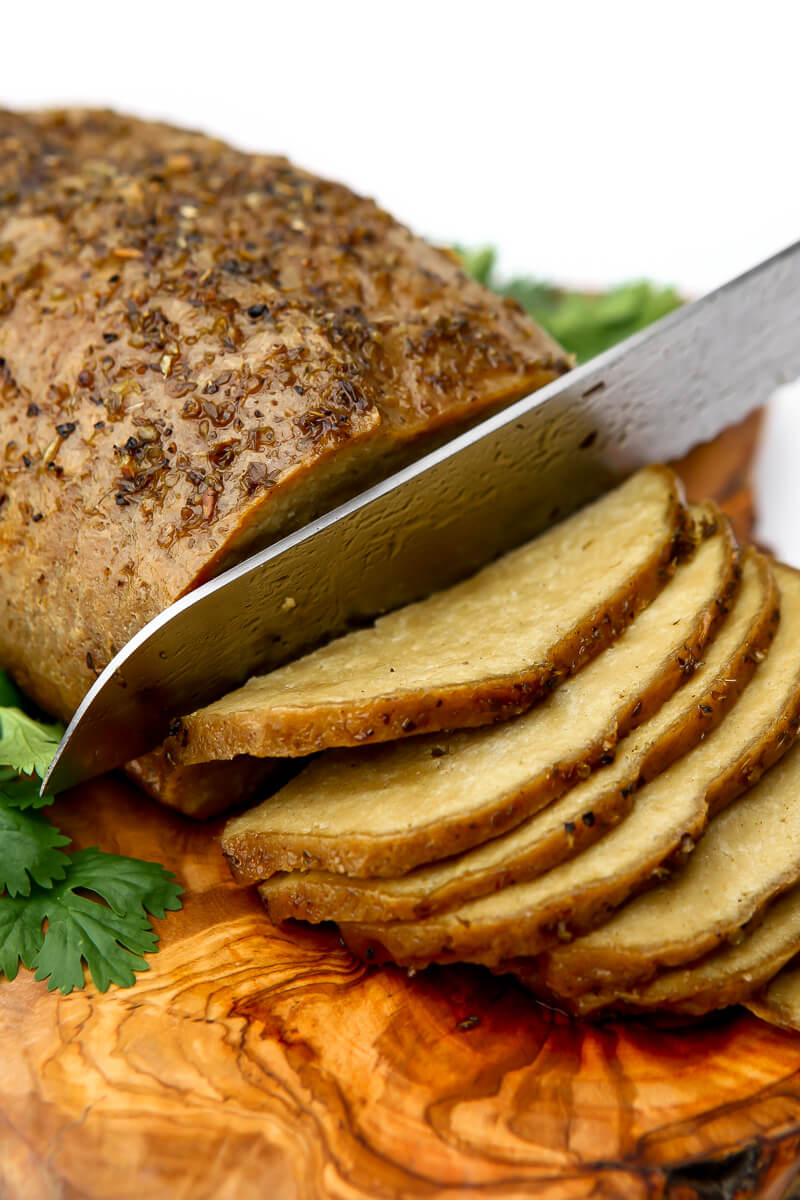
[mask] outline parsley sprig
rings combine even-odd
[[[99,991],[106,991],[112,983],[127,988],[135,983],[135,972],[149,969],[144,955],[156,951],[159,942],[149,919],[180,908],[181,887],[161,865],[103,852],[95,847],[69,853],[62,849],[71,843],[39,810],[52,803],[54,796],[39,797],[39,788],[63,732],[62,726],[39,721],[25,711],[23,698],[5,673],[0,670],[0,973],[14,980],[21,965],[35,972],[35,977],[65,995],[85,984],[84,964]]]

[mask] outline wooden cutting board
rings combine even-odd
[[[76,843],[158,860],[174,870],[186,887],[185,908],[160,923],[162,949],[134,988],[99,994],[92,988],[65,998],[48,992],[24,971],[14,983],[0,982],[0,1197],[4,1200],[271,1200],[281,1198],[423,1197],[675,1198],[785,1197],[800,1171],[800,1037],[778,1031],[737,1009],[683,1026],[631,1020],[585,1026],[538,1005],[517,985],[474,968],[433,969],[411,977],[396,969],[363,968],[341,947],[334,929],[274,929],[267,921],[254,892],[233,886],[215,840],[222,823],[200,826],[161,809],[121,780],[107,776],[58,801],[55,817]],[[724,481],[744,521],[748,507],[741,480],[722,470]]]

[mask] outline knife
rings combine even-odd
[[[241,685],[251,674],[275,668],[329,638],[452,583],[586,503],[643,464],[679,457],[761,406],[778,385],[800,376],[800,241],[746,273],[489,418],[346,503],[248,559],[171,605],[134,636],[100,675],[70,722],[41,790],[55,792],[120,765],[152,748],[166,736],[171,721]]]

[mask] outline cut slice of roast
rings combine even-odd
[[[776,974],[767,987],[747,1000],[747,1007],[756,1015],[766,1021],[784,1028],[800,1031],[800,961],[795,958]],[[800,894],[795,901],[800,912]],[[791,892],[785,899],[788,904]]]
[[[645,983],[662,969],[693,961],[716,949],[723,942],[740,937],[742,929],[768,905],[774,896],[800,879],[800,806],[797,801],[800,784],[800,761],[795,750],[732,807],[712,821],[683,870],[671,880],[624,906],[604,926],[562,951],[550,955],[540,967],[543,983],[555,994],[572,997],[587,993],[579,1005],[582,1012],[604,1005],[608,993]]]
[[[431,962],[475,961],[494,966],[510,958],[539,954],[600,924],[629,896],[663,874],[665,861],[679,862],[692,851],[710,816],[747,789],[789,748],[800,721],[800,658],[795,650],[800,639],[800,574],[780,567],[781,621],[771,650],[735,706],[703,742],[639,790],[627,819],[582,853],[532,881],[511,886],[469,902],[453,910],[415,922],[341,924],[344,941],[358,953],[411,965],[424,965]],[[616,771],[623,756],[619,753],[615,764],[607,770]]]
[[[778,598],[771,567],[765,558],[746,552],[741,587],[731,613],[713,643],[705,648],[703,661],[677,694],[615,749],[619,762],[598,772],[516,828],[463,854],[423,866],[397,879],[360,879],[319,871],[279,873],[260,887],[272,920],[290,919],[354,921],[410,920],[442,910],[507,885],[530,878],[576,854],[619,822],[633,806],[635,789],[696,744],[720,720],[750,678],[759,656],[768,648],[777,626]],[[578,686],[608,658],[610,667],[627,640],[638,645],[639,624],[660,613],[672,629],[668,602],[677,606],[692,573],[707,569],[715,547],[715,539],[702,545],[692,563],[680,569],[672,583],[615,646],[576,679],[564,685],[563,692]],[[493,755],[483,778],[477,770],[472,784],[489,790],[495,787]],[[619,694],[621,675],[610,669],[605,691]],[[530,713],[513,723],[522,731],[539,713]],[[654,642],[666,634],[651,627]],[[587,704],[584,721],[589,722],[594,709]],[[544,704],[543,711],[556,701],[558,693]],[[570,711],[562,705],[555,708],[563,715]]]
[[[692,560],[611,648],[522,717],[493,726],[321,756],[276,796],[228,824],[222,843],[237,878],[244,881],[262,880],[283,869],[321,867],[362,876],[394,876],[502,833],[565,791],[612,751],[616,739],[658,707],[694,667],[711,632],[725,615],[738,579],[738,554],[728,521],[705,508],[701,524],[706,536]],[[610,654],[611,666],[601,667]]]
[[[249,754],[261,757],[302,755],[326,748],[392,740],[417,732],[486,724],[523,711],[565,676],[582,667],[611,642],[664,585],[688,525],[681,484],[666,467],[645,468],[598,501],[460,583],[379,619],[371,628],[343,636],[319,650],[249,683],[187,717],[168,747],[175,762],[192,763]]]
[[[665,971],[647,984],[618,994],[612,1006],[623,1011],[643,1011],[655,1009],[698,1015],[744,1001],[775,976],[800,949],[800,886],[794,886],[771,904],[752,929],[743,931],[739,940],[707,955],[699,962]],[[796,751],[792,751],[795,790],[800,784],[800,764]],[[578,1001],[577,1011],[583,1011]]]

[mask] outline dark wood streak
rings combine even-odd
[[[0,986],[0,1200],[251,1200],[317,1197],[341,1199],[534,1197],[546,1200],[731,1200],[748,1195],[783,1200],[797,1183],[800,1148],[800,1038],[770,1027],[737,1010],[694,1024],[633,1020],[586,1026],[536,1004],[516,983],[469,967],[435,968],[411,978],[397,969],[364,968],[343,949],[333,928],[271,927],[253,891],[234,887],[215,840],[220,824],[201,826],[157,807],[119,780],[106,777],[59,801],[55,815],[78,844],[158,859],[176,871],[187,888],[185,909],[161,924],[163,949],[133,990],[85,991],[66,998],[48,993],[27,974]]]

